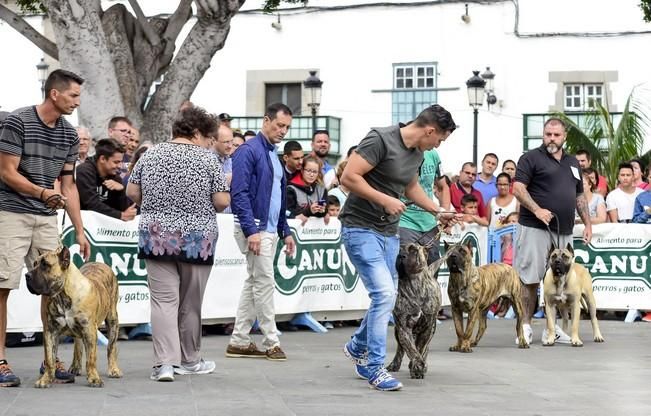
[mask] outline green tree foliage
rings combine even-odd
[[[651,0],[641,0],[641,2],[639,5],[643,12],[643,18],[645,22],[651,22]]]
[[[617,186],[617,168],[619,163],[639,157],[646,135],[651,124],[651,119],[647,113],[649,109],[648,102],[640,97],[643,91],[638,90],[639,86],[633,90],[629,96],[617,127],[613,123],[613,118],[608,109],[599,103],[596,103],[594,110],[588,113],[582,126],[577,125],[575,121],[563,113],[556,114],[569,125],[566,144],[566,148],[569,153],[574,153],[580,149],[586,149],[592,156],[592,166],[598,170],[600,174],[606,177],[610,190]],[[651,151],[642,157],[648,159],[651,155]]]

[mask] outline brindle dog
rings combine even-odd
[[[404,353],[409,357],[410,377],[414,379],[423,379],[427,370],[427,359],[430,341],[436,331],[436,318],[441,306],[441,289],[436,277],[438,270],[445,260],[441,258],[427,267],[427,248],[419,244],[411,243],[401,248],[398,260],[398,268],[399,276],[398,293],[393,313],[395,324],[395,337],[397,341],[397,348],[395,357],[386,370],[391,371],[399,371]]]
[[[105,321],[108,329],[108,361],[109,377],[118,378],[123,375],[117,364],[118,315],[117,311],[118,289],[117,278],[109,266],[101,263],[87,263],[79,269],[71,262],[69,248],[61,247],[56,250],[43,253],[36,261],[33,269],[26,274],[27,288],[34,294],[48,296],[46,304],[46,320],[44,328],[45,372],[34,385],[38,388],[48,388],[55,379],[55,359],[60,335],[69,335],[74,337],[74,357],[69,371],[76,375],[80,375],[82,354],[82,342],[86,352],[86,368],[88,384],[92,387],[103,387],[103,382],[96,369],[97,333],[99,325]]]
[[[517,315],[516,332],[520,349],[530,347],[524,338],[522,327],[523,307],[521,299],[522,284],[517,273],[511,266],[500,263],[489,264],[476,268],[473,263],[472,245],[469,240],[466,244],[458,243],[451,246],[445,242],[447,263],[450,274],[448,285],[448,293],[450,300],[453,319],[458,340],[456,344],[450,347],[449,351],[472,352],[472,347],[477,345],[487,328],[487,313],[490,306],[500,298],[507,298],[512,304]],[[468,312],[468,321],[464,332],[463,324],[463,312]],[[475,338],[471,340],[476,322],[479,321],[479,327]]]

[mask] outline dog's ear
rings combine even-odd
[[[62,246],[58,254],[59,261],[60,267],[64,270],[68,269],[68,268],[70,264],[70,254],[69,250],[66,246]]]
[[[552,253],[556,250],[554,249],[556,249],[554,244],[552,244],[549,249],[548,251],[547,258],[547,259],[551,258]]]
[[[471,239],[467,239],[465,243],[465,245],[471,254],[473,251],[473,246],[472,241]]]
[[[574,251],[572,246],[570,242],[568,242],[566,247],[567,251],[568,251],[573,255],[574,255]]]

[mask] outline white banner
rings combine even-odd
[[[591,243],[587,247],[582,240],[583,225],[577,225],[574,230],[574,248],[576,261],[585,265],[591,273],[596,304],[599,309],[628,309],[651,310],[651,268],[649,264],[651,255],[651,226],[643,224],[621,224],[608,223],[592,226],[593,234]]]
[[[297,244],[296,255],[288,259],[282,250],[282,241],[278,248],[276,260],[276,285],[275,302],[277,315],[305,312],[365,310],[370,302],[367,293],[345,251],[341,240],[339,220],[333,218],[326,227],[321,219],[312,218],[303,226],[296,220],[289,221]],[[598,307],[604,309],[651,309],[651,288],[648,264],[650,255],[651,227],[644,225],[601,224],[593,227],[594,237],[590,247],[585,247],[580,240],[582,225],[575,228],[575,251],[578,262],[585,263],[592,274]],[[91,260],[109,264],[117,276],[120,287],[118,310],[121,324],[135,324],[148,322],[150,313],[149,294],[144,260],[137,259],[138,220],[125,222],[88,211],[81,211],[86,235],[92,246]],[[240,252],[234,238],[232,215],[220,214],[218,218],[220,232],[216,248],[215,263],[207,287],[202,308],[202,316],[205,320],[234,318],[242,286],[247,274],[245,258]],[[20,289],[11,292],[8,304],[8,332],[40,331],[40,298],[29,293],[22,278]],[[466,225],[464,229],[456,226],[450,235],[444,235],[442,240],[452,243],[469,240],[475,248],[475,265],[487,264],[487,228],[474,225]],[[75,263],[80,266],[82,262],[71,223],[65,222],[62,242],[70,248]],[[447,295],[448,271],[444,265],[439,274],[444,306],[450,304]]]

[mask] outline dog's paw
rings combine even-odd
[[[519,340],[518,344],[518,348],[525,349],[531,348],[528,342],[523,337]]]
[[[123,374],[121,370],[119,368],[116,368],[109,370],[108,376],[111,378],[122,378]]]
[[[542,345],[545,346],[553,346],[555,343],[555,338],[553,337],[547,337],[547,339],[542,342]]]
[[[387,366],[386,369],[387,371],[392,372],[398,372],[400,369],[401,365],[400,365],[393,362]]]
[[[460,350],[460,346],[458,345],[454,345],[450,347],[449,346],[449,351],[454,352],[458,352]]]
[[[598,343],[602,343],[605,342],[605,338],[604,340],[603,336],[599,335],[594,337],[594,342]]]
[[[104,383],[102,379],[99,377],[90,377],[86,380],[88,380],[88,385],[89,387],[98,388],[104,387]]]
[[[44,375],[38,379],[34,385],[35,388],[50,388],[52,383],[52,380],[46,375]]]
[[[79,376],[81,373],[81,367],[72,365],[71,366],[67,371],[75,376]]]
[[[424,371],[418,371],[412,370],[410,373],[410,378],[413,379],[424,379],[425,373]]]
[[[459,351],[463,353],[471,353],[473,352],[472,348],[468,345],[465,345],[460,347]]]
[[[572,339],[571,342],[572,346],[575,347],[581,347],[583,346],[583,342],[579,339],[578,338],[576,339]]]

